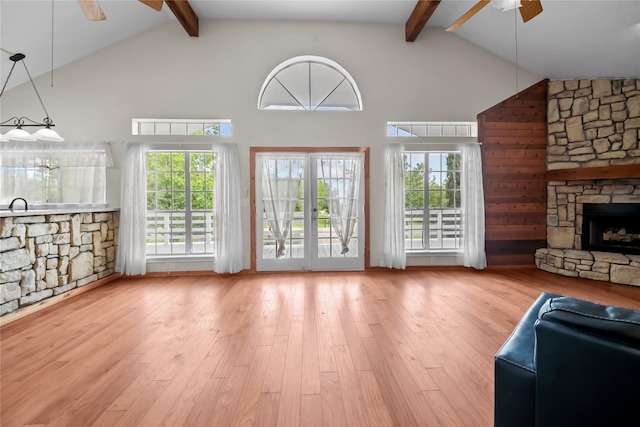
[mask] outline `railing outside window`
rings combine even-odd
[[[405,242],[407,251],[444,250],[456,250],[460,248],[462,235],[461,223],[462,209],[428,209],[428,222],[424,220],[424,210],[405,210]]]
[[[212,254],[214,247],[214,217],[213,212],[197,213],[191,213],[191,226],[190,233],[187,233],[187,212],[160,212],[156,211],[147,215],[146,227],[147,233],[147,254],[165,255],[176,254],[187,254],[187,234],[190,234],[191,254]]]

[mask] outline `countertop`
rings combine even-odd
[[[0,210],[0,217],[20,217],[29,216],[54,215],[84,213],[103,212],[110,212],[119,211],[121,208],[105,207],[66,207],[64,208],[38,209],[33,209],[25,210],[21,208],[17,208],[12,211],[5,209]]]

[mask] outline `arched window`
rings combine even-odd
[[[314,56],[298,56],[285,61],[276,67],[267,77],[261,88],[258,103],[258,109],[303,110],[350,110],[355,111],[362,110],[362,102],[360,93],[355,82],[351,76],[345,69],[335,62],[326,58]]]

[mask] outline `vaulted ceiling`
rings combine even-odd
[[[615,77],[640,77],[640,1],[594,0],[542,0],[544,12],[525,24],[515,10],[504,12],[487,5],[454,33],[539,75],[552,79]],[[5,51],[25,53],[32,75],[37,76],[166,22],[174,21],[176,37],[189,37],[172,12],[166,6],[159,13],[135,0],[100,0],[99,4],[108,18],[104,21],[87,21],[75,0],[1,0],[0,5],[0,75],[3,82],[12,63]],[[478,1],[443,0],[439,2],[418,2],[414,0],[190,0],[189,3],[199,20],[295,20],[394,24],[408,27],[407,38],[429,43],[420,32],[421,25],[446,28]],[[10,87],[22,82],[18,77],[11,79]]]

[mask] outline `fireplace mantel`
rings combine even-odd
[[[550,170],[546,172],[546,181],[565,181],[580,180],[603,179],[615,179],[640,178],[640,164],[632,164],[630,165],[614,165],[602,167],[583,167],[571,169],[566,169]]]

